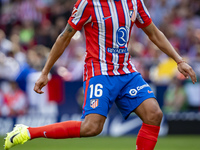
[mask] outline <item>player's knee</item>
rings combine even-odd
[[[103,128],[96,126],[98,125],[91,125],[87,127],[87,132],[86,130],[85,134],[87,137],[93,136],[96,136],[101,133],[102,129]]]
[[[94,128],[90,129],[89,134],[91,136],[96,136],[100,134],[102,130],[102,128],[97,127],[99,126],[94,126],[92,127]]]
[[[148,113],[147,118],[147,122],[151,124],[158,125],[160,125],[163,115],[163,114],[160,108],[154,110],[150,110],[152,111]]]
[[[156,121],[160,123],[162,120],[163,114],[161,110],[162,109],[158,109],[155,113]]]
[[[82,125],[81,130],[82,130],[81,133],[82,133],[81,136],[83,137],[87,137],[96,136],[102,132],[103,127],[101,125],[93,123],[89,123],[85,125]]]

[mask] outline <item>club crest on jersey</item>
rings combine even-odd
[[[91,106],[94,110],[97,106],[98,107],[99,102],[98,104],[99,100],[100,99],[91,99],[90,102],[90,108]]]
[[[128,32],[126,28],[124,27],[120,27],[117,31],[117,35],[116,33],[117,37],[116,36],[117,40],[117,44],[120,46],[123,46],[127,44],[128,40]]]
[[[76,7],[74,7],[72,13],[71,17],[72,16],[74,18],[76,16],[77,12],[78,11]]]

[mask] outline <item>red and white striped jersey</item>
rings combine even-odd
[[[140,28],[148,26],[152,21],[148,12],[144,4],[143,0],[78,0],[74,7],[72,14],[68,22],[75,30],[80,30],[84,27],[86,39],[86,55],[84,69],[84,81],[94,76],[101,75],[119,75],[131,73],[136,71],[135,67],[130,61],[130,56],[128,52],[128,45],[132,27],[134,23]]]

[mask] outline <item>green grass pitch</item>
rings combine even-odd
[[[135,150],[135,145],[136,137],[120,137],[116,138],[112,137],[95,137],[91,138],[71,139],[58,140],[46,139],[36,139],[28,142],[23,145],[20,145],[12,148],[12,150]],[[174,136],[176,135],[173,136],[159,137],[155,150],[200,150],[200,135],[182,135]],[[1,137],[0,140],[0,150],[3,150],[3,137]]]

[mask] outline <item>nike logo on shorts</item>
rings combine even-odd
[[[153,91],[150,91],[148,90],[149,95],[151,93],[153,93]]]
[[[10,138],[10,142],[13,143],[13,141],[14,137],[18,135],[20,133],[17,133]]]

